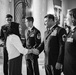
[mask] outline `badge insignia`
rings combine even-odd
[[[31,34],[30,37],[34,37],[34,34]]]
[[[35,30],[31,30],[31,31],[30,35],[29,33],[30,37],[34,37],[35,33]]]
[[[66,38],[66,34],[62,35],[62,39],[64,42]]]
[[[57,32],[57,30],[54,30],[51,34],[52,36],[56,36]]]
[[[73,42],[73,38],[69,37],[71,38],[67,38],[67,42]]]
[[[40,33],[37,34],[37,39],[40,39],[41,37]]]

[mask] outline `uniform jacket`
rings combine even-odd
[[[64,45],[63,36],[64,36],[66,32],[64,28],[62,28],[57,25],[58,26],[56,26],[49,31],[49,34],[48,31],[45,31],[44,40],[38,48],[38,49],[40,53],[44,50],[45,54],[45,65],[54,65],[57,63],[55,62],[63,63],[64,51]]]
[[[41,42],[41,34],[39,30],[34,27],[30,30],[32,31],[26,30],[25,33],[25,40],[24,47],[26,47],[28,49],[37,48]],[[39,57],[37,55],[30,53],[32,54],[28,54],[27,53],[26,58],[31,58],[29,59],[36,57],[34,58]]]
[[[65,46],[65,50],[64,63],[64,74],[67,75],[76,75],[76,27],[75,27],[73,32],[70,31],[70,32],[67,37],[66,39]]]

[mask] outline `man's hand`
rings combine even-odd
[[[62,65],[61,64],[57,62],[55,68],[59,70],[60,69],[62,69]]]
[[[0,47],[3,47],[4,45],[4,43],[1,39],[0,41]]]
[[[39,55],[39,50],[37,49],[33,49],[33,54],[38,55]]]
[[[28,54],[33,53],[33,49],[28,49]]]
[[[29,49],[28,52],[28,54],[33,53],[33,54],[38,55],[39,54],[39,50],[35,49]]]

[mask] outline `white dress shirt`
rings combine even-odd
[[[25,55],[26,54],[28,50],[24,48],[20,39],[17,35],[13,34],[11,35],[10,35],[7,37],[6,46],[8,53],[9,60],[15,58],[19,56],[20,54],[21,53]]]

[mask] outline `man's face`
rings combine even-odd
[[[8,18],[6,18],[7,23],[10,24],[12,22],[12,18],[10,17]]]
[[[29,26],[29,22],[26,18],[25,20],[25,24],[28,28]]]
[[[29,20],[25,19],[25,24],[28,28],[33,26],[32,21],[27,21]]]
[[[22,29],[21,25],[19,25],[19,29],[20,35],[22,33]]]
[[[53,20],[52,19],[44,18],[44,22],[45,28],[51,28],[49,27],[53,26]]]
[[[66,16],[66,22],[68,26],[72,25],[72,18],[69,14],[69,11]]]

